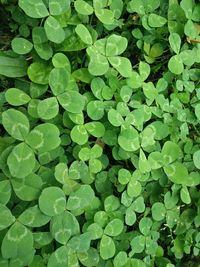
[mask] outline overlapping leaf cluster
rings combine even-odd
[[[196,0],[73,0],[1,0],[0,11],[7,16],[2,18],[0,65],[0,117],[1,121],[0,154],[0,267],[68,267],[86,266],[91,267],[148,267],[199,266],[200,238],[199,230],[200,222],[200,195],[199,191],[200,179],[200,67],[200,3]]]

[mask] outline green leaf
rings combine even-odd
[[[85,100],[83,96],[78,92],[73,90],[68,90],[62,94],[58,95],[58,100],[61,106],[66,110],[72,113],[81,113],[84,108],[85,104]]]
[[[60,15],[64,13],[69,9],[70,5],[70,0],[49,0],[49,6],[50,14],[53,15]]]
[[[139,71],[141,79],[144,81],[147,79],[150,74],[151,70],[149,64],[145,63],[147,62],[140,61],[139,66]]]
[[[118,127],[122,125],[124,121],[123,117],[121,115],[118,111],[114,109],[110,109],[108,113],[108,119],[111,124],[116,127]]]
[[[65,32],[59,23],[54,17],[50,16],[45,20],[44,27],[45,31],[48,39],[52,42],[59,44],[63,42],[65,38]]]
[[[6,100],[9,104],[14,106],[18,106],[26,104],[31,100],[30,96],[21,90],[16,88],[10,88],[6,91],[5,96]]]
[[[28,16],[34,18],[41,18],[45,17],[49,15],[48,11],[45,5],[42,0],[35,0],[34,2],[30,0],[19,0],[19,6],[27,15]]]
[[[110,63],[122,76],[126,78],[131,76],[132,74],[132,67],[131,63],[129,59],[124,57],[117,56],[115,57],[108,57],[108,59]]]
[[[81,185],[79,189],[76,191],[71,193],[68,199],[67,204],[67,209],[72,210],[80,209],[84,209],[88,206],[89,206],[92,201],[93,201],[95,196],[94,193],[94,192],[90,185]]]
[[[55,172],[54,174],[57,181],[62,184],[65,184],[69,177],[68,170],[68,168],[66,164],[61,162],[57,164],[55,168]]]
[[[47,120],[51,119],[57,116],[57,115],[59,111],[59,106],[56,98],[54,97],[49,97],[51,98],[47,98],[39,102],[38,106],[37,107],[38,116],[42,119]]]
[[[67,243],[71,236],[72,236],[76,235],[80,233],[79,224],[75,216],[71,213],[67,211],[64,211],[64,212],[60,214],[55,216],[51,219],[50,226],[50,230],[51,234],[57,242],[64,245],[67,244]]]
[[[164,160],[165,163],[168,164],[173,162],[182,156],[182,152],[179,146],[175,143],[171,141],[166,141],[162,149],[162,153]]]
[[[183,63],[179,55],[175,55],[171,57],[168,63],[168,67],[171,72],[177,75],[179,75],[183,72],[184,68]]]
[[[92,37],[89,31],[86,26],[85,26],[82,24],[78,24],[75,29],[75,31],[82,41],[87,44],[90,45],[93,43]]]
[[[148,23],[150,27],[160,27],[164,26],[167,22],[167,19],[163,17],[153,13],[151,13],[148,17]]]
[[[194,164],[197,169],[200,169],[200,150],[196,151],[193,155],[193,160]]]
[[[10,172],[13,177],[22,178],[26,177],[27,176],[32,172],[34,168],[36,163],[35,156],[32,150],[29,146],[24,143],[19,143],[21,144],[16,145],[11,152],[8,157],[7,162]]]
[[[151,228],[153,224],[151,219],[147,217],[143,217],[140,221],[139,223],[139,227],[140,231],[144,236],[148,236],[151,230]]]
[[[122,148],[126,151],[131,152],[138,150],[140,145],[139,142],[139,137],[138,132],[133,128],[129,128],[131,129],[126,129],[122,130],[118,138],[118,142],[121,148]]]
[[[95,76],[99,76],[103,75],[108,71],[109,67],[109,65],[106,57],[100,54],[95,54],[95,56],[90,57],[90,61],[88,67],[89,72],[93,75]],[[87,51],[88,53],[88,50]]]
[[[140,213],[144,212],[145,208],[144,198],[141,196],[139,196],[132,204],[131,206],[134,210],[135,211],[139,213]]]
[[[39,198],[39,207],[42,212],[48,216],[53,216],[63,213],[66,208],[66,197],[62,189],[58,188],[60,187],[50,186],[52,187],[48,187],[43,190]]]
[[[15,193],[18,198],[24,201],[32,201],[38,199],[39,196],[41,192],[43,184],[43,182],[40,176],[39,176],[36,174],[32,173],[22,179],[15,178],[11,180],[12,185]]]
[[[35,62],[31,64],[28,69],[28,74],[29,78],[32,82],[44,85],[48,84],[49,80],[49,75],[52,68],[52,67],[44,63],[40,62]]]
[[[160,221],[164,219],[166,214],[166,209],[163,203],[159,202],[157,202],[153,204],[152,209],[152,216],[155,221]]]
[[[72,237],[68,243],[68,245],[72,250],[73,248],[73,251],[81,253],[82,252],[87,252],[90,247],[91,238],[91,234],[88,232],[87,232],[83,233],[83,234]]]
[[[88,134],[84,125],[75,125],[71,131],[70,136],[73,142],[74,142],[80,145],[85,145],[83,144],[87,143],[88,139]]]
[[[169,37],[169,42],[172,50],[177,54],[179,53],[181,44],[181,39],[179,34],[175,33],[171,33]]]
[[[105,24],[109,25],[114,23],[114,14],[111,10],[107,9],[95,9],[95,14],[96,16],[99,20],[101,22],[104,24]]]
[[[103,234],[103,230],[101,226],[97,223],[93,223],[89,225],[87,229],[88,233],[89,231],[91,235],[91,239],[94,240],[99,239],[101,238]]]
[[[31,231],[20,223],[19,222],[15,222],[7,232],[3,240],[1,249],[2,255],[4,259],[9,259],[9,258],[13,259],[18,260],[24,265],[27,265],[30,260],[33,256],[33,235]]]
[[[115,257],[113,261],[114,265],[114,267],[123,267],[128,261],[128,257],[126,252],[124,251],[120,251]]]
[[[139,236],[134,237],[131,242],[131,245],[133,253],[139,253],[143,252],[143,251],[145,247],[145,241],[146,237],[142,235],[137,235]]]
[[[58,248],[50,255],[48,262],[47,267],[56,267],[54,266],[59,267],[68,266],[68,248],[66,246],[62,246]]]
[[[191,203],[191,199],[190,194],[187,187],[185,186],[184,185],[181,189],[180,194],[181,200],[186,204],[190,204]]]
[[[171,181],[176,184],[180,184],[184,185],[187,184],[187,180],[189,179],[188,175],[188,171],[186,167],[181,163],[179,162],[175,162],[175,163],[168,166],[164,167],[164,170],[166,174]]]
[[[13,109],[8,109],[2,113],[2,123],[7,132],[13,137],[18,140],[24,141],[23,140],[25,139],[29,132],[30,127],[29,122],[26,116],[21,112],[17,110]]]
[[[127,85],[131,88],[136,89],[142,86],[143,82],[142,78],[140,76],[136,71],[132,71],[130,78],[127,79]]]
[[[11,195],[11,186],[9,181],[7,180],[3,180],[1,181],[0,182],[0,193],[1,191],[0,199],[0,203],[4,205],[5,205],[9,202]]]
[[[65,92],[68,85],[70,79],[69,72],[64,68],[57,67],[57,68],[52,69],[49,76],[49,84],[54,95],[57,96]]]
[[[181,8],[183,9],[187,18],[190,19],[192,18],[194,3],[194,1],[192,0],[182,0],[180,3]]]
[[[11,43],[12,48],[14,52],[21,55],[29,53],[32,49],[33,48],[33,44],[29,41],[23,38],[19,38],[17,37],[13,39]]]
[[[87,113],[89,117],[93,120],[99,120],[103,117],[104,113],[104,105],[102,101],[94,100],[95,101],[90,101],[87,106]]]
[[[107,260],[111,258],[115,255],[116,247],[115,249],[115,244],[112,238],[106,235],[103,235],[101,240],[100,243],[100,256],[101,256],[103,260]]]
[[[117,219],[114,219],[108,223],[104,231],[104,235],[105,234],[109,236],[117,236],[121,234],[123,230],[124,226],[123,222],[119,219],[115,218]]]
[[[91,15],[93,12],[93,8],[90,4],[83,0],[76,0],[74,4],[75,9],[79,14],[84,15]]]
[[[107,39],[106,43],[105,52],[107,57],[111,57],[120,55],[126,50],[128,43],[127,39],[118,35],[114,34],[111,34]]]
[[[104,125],[100,122],[89,122],[85,124],[85,129],[93,136],[99,138],[99,137],[103,137],[105,133],[105,129]]]
[[[59,146],[61,141],[59,136],[60,134],[58,127],[56,125],[49,123],[42,123],[44,124],[40,124],[33,129],[29,134],[26,139],[26,142],[34,149],[38,150],[39,153],[50,151],[58,147]]]
[[[41,212],[37,205],[34,206],[29,208],[28,208],[18,217],[18,221],[24,225],[30,227],[40,227],[45,225],[50,221],[51,217],[47,216]]]
[[[184,31],[185,35],[191,38],[196,39],[194,38],[198,37],[199,33],[197,28],[193,22],[192,20],[188,20],[186,24],[185,23]]]
[[[26,75],[27,73],[27,63],[25,58],[21,57],[17,58],[18,57],[14,58],[8,56],[2,55],[0,53],[0,75],[3,75],[7,77],[22,77]]]
[[[5,205],[1,204],[0,205],[0,210],[1,214],[0,221],[0,231],[2,231],[2,230],[7,228],[12,224],[15,222],[15,218],[12,214],[11,212]]]

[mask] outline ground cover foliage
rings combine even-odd
[[[200,77],[200,2],[191,0],[91,0],[21,0],[17,1],[1,0],[0,9],[1,16],[0,61],[0,119],[1,123],[0,154],[0,267],[74,267],[79,266],[94,267],[148,267],[199,266],[200,235],[199,231],[200,221],[200,195],[199,191],[200,179],[200,147],[199,143],[200,99],[199,87]]]

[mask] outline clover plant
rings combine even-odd
[[[0,34],[0,134],[0,267],[128,267],[179,267],[200,266],[200,171],[200,4],[198,0],[15,0],[0,0],[1,27]]]

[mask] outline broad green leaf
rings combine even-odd
[[[131,63],[129,59],[124,57],[117,56],[115,57],[108,57],[108,59],[110,63],[123,77],[128,78],[126,77],[131,77],[132,73],[132,67]]]
[[[27,176],[32,172],[34,168],[36,163],[35,156],[32,150],[29,146],[24,143],[19,143],[21,144],[16,145],[11,152],[8,157],[7,162],[10,172],[13,177],[22,178],[23,178]]]
[[[183,63],[179,55],[175,55],[171,57],[168,63],[168,67],[171,72],[177,75],[179,75],[183,72],[184,68]]]
[[[49,84],[54,95],[57,96],[65,92],[67,88],[70,78],[68,70],[65,69],[67,68],[62,68],[58,67],[53,69],[52,69],[49,76]]]
[[[41,212],[37,205],[34,206],[29,208],[28,208],[18,217],[18,221],[24,225],[30,227],[40,227],[46,225],[50,220],[52,218],[46,215]]]
[[[111,124],[116,127],[118,127],[122,125],[124,121],[123,117],[121,115],[118,111],[114,109],[110,109],[108,113],[108,119]]]
[[[149,99],[150,101],[154,101],[156,98],[158,94],[158,92],[153,83],[151,82],[147,82],[149,83],[144,83],[143,86],[143,90],[144,94],[148,100]]]
[[[45,60],[49,60],[52,56],[53,55],[53,51],[51,45],[48,43],[43,43],[41,44],[36,44],[35,43],[34,48],[39,56],[43,59]]]
[[[72,210],[81,209],[85,209],[93,201],[95,196],[94,193],[94,192],[90,185],[81,185],[79,189],[76,191],[71,193],[68,199],[67,204],[67,209]]]
[[[104,115],[104,103],[102,101],[94,100],[95,101],[90,101],[87,106],[87,113],[89,117],[93,120],[100,120]]]
[[[145,247],[145,241],[146,237],[142,235],[138,235],[132,239],[131,243],[132,251],[135,253],[139,253],[143,252],[143,251]]]
[[[82,252],[87,252],[89,250],[90,246],[91,238],[91,234],[89,232],[85,232],[85,233],[72,237],[68,243],[68,245],[71,249],[77,253],[77,252],[81,253]]]
[[[120,183],[121,184],[128,184],[131,178],[131,174],[127,169],[123,169],[123,168],[119,170],[118,173],[118,180]]]
[[[33,27],[32,32],[32,38],[34,45],[37,44],[42,44],[48,42],[48,39],[46,35],[45,30],[44,28],[40,26],[35,26],[37,27]]]
[[[160,27],[164,26],[167,22],[167,19],[163,17],[153,13],[151,13],[148,17],[148,23],[150,27]]]
[[[144,81],[147,79],[150,74],[151,69],[150,68],[149,64],[145,63],[147,62],[140,61],[139,66],[139,71],[141,79]]]
[[[191,38],[196,39],[194,38],[198,37],[199,33],[197,28],[193,21],[192,20],[188,20],[186,24],[185,23],[184,31],[185,35]]]
[[[57,181],[62,184],[65,184],[67,180],[69,177],[67,164],[66,164],[62,162],[61,162],[57,164],[55,168],[55,172],[54,174]]]
[[[93,43],[92,37],[89,31],[86,26],[85,26],[82,24],[78,24],[75,29],[75,31],[82,41],[87,44],[90,45]]]
[[[78,253],[78,257],[80,262],[85,266],[97,266],[97,265],[99,262],[99,255],[97,250],[91,247],[87,252],[82,252]]]
[[[0,221],[0,231],[2,231],[2,230],[7,228],[12,224],[15,222],[15,218],[12,214],[11,212],[5,205],[1,204],[0,205],[0,210],[1,214]]]
[[[31,100],[30,96],[23,91],[19,89],[15,88],[10,88],[6,91],[5,96],[6,100],[9,104],[14,106],[18,106],[26,104]]]
[[[104,201],[104,208],[106,212],[109,212],[114,211],[118,209],[120,205],[120,202],[118,198],[113,195],[111,195],[107,197],[106,198]]]
[[[89,169],[91,173],[96,173],[100,172],[102,168],[102,164],[100,160],[93,158],[92,157],[89,161]]]
[[[52,187],[48,187],[43,190],[39,198],[39,207],[42,212],[48,216],[53,216],[63,213],[66,208],[66,197],[63,191],[63,190],[58,187],[54,186],[50,186]]]
[[[83,0],[76,0],[74,4],[75,9],[79,14],[84,15],[91,15],[93,12],[93,8],[90,4]]]
[[[27,265],[27,258],[29,258],[33,256],[33,235],[31,231],[20,223],[19,222],[15,222],[7,232],[3,240],[1,250],[3,258],[6,259],[12,258],[17,260],[18,259],[22,261],[23,265]]]
[[[28,119],[22,112],[14,109],[8,109],[2,113],[2,123],[7,132],[13,137],[18,140],[23,141],[29,133],[30,127]]]
[[[105,52],[107,57],[111,57],[120,55],[126,50],[128,43],[126,38],[115,34],[112,34],[107,38]]]
[[[52,67],[44,63],[40,62],[35,62],[31,64],[28,69],[28,76],[31,81],[37,84],[45,85],[48,84],[49,80],[49,75],[51,71]]]
[[[200,150],[196,151],[193,155],[193,160],[194,164],[197,169],[200,169]]]
[[[191,199],[190,194],[187,187],[185,186],[184,185],[181,189],[180,194],[181,200],[186,204],[190,204],[191,203]]]
[[[104,235],[105,234],[109,236],[118,236],[123,230],[124,226],[123,222],[119,219],[114,219],[108,223],[104,231]]]
[[[132,90],[128,85],[127,87],[126,85],[122,87],[120,91],[120,95],[122,99],[124,102],[128,102],[130,99],[132,95]]]
[[[164,167],[164,170],[166,174],[171,181],[176,184],[180,184],[185,185],[187,184],[187,180],[189,179],[188,175],[188,171],[186,167],[181,163],[179,162],[175,162],[175,163],[168,166]]]
[[[102,259],[107,260],[111,258],[115,255],[116,247],[115,249],[115,244],[112,238],[106,235],[103,235],[101,240],[100,243],[100,257],[101,255]]]
[[[49,97],[51,98],[47,98],[39,102],[38,106],[37,107],[38,116],[42,119],[47,120],[51,119],[57,116],[57,115],[59,111],[59,106],[56,98],[54,97]]]
[[[15,193],[18,198],[24,201],[32,201],[38,199],[39,196],[41,192],[43,184],[43,182],[40,176],[36,174],[32,173],[22,179],[15,178],[11,180],[12,185]]]
[[[141,196],[139,196],[132,204],[131,206],[134,210],[135,211],[139,213],[140,213],[144,212],[145,208],[144,198]]]
[[[67,243],[71,236],[72,236],[76,235],[80,233],[79,224],[75,216],[71,213],[67,211],[64,211],[64,212],[60,214],[55,216],[51,219],[50,226],[50,231],[55,240],[61,244],[65,245]]]
[[[68,248],[66,246],[62,246],[58,248],[50,255],[48,262],[47,267],[56,267],[54,266],[59,267],[68,266]]]
[[[160,221],[164,219],[166,214],[166,209],[163,203],[159,202],[155,202],[152,207],[152,216],[155,221]]]
[[[136,89],[142,86],[143,82],[142,78],[140,76],[136,71],[132,71],[130,78],[127,79],[127,85],[131,88]]]
[[[111,25],[109,24],[113,24],[114,20],[114,14],[111,10],[107,9],[103,9],[105,8],[101,9],[95,9],[95,14],[96,16],[99,20],[101,22],[104,24]]]
[[[192,16],[194,5],[194,1],[192,0],[182,0],[180,3],[181,8],[183,9],[187,18],[190,19],[192,18]]]
[[[4,180],[0,181],[0,193],[1,191],[0,199],[0,203],[4,205],[5,205],[9,202],[11,195],[11,186],[9,180]]]
[[[52,62],[55,68],[62,68],[66,69],[70,74],[71,72],[71,66],[70,62],[68,58],[65,54],[61,53],[56,53],[52,58]],[[63,74],[66,75],[67,75],[67,73]],[[57,76],[56,74],[55,76]],[[62,75],[61,76],[62,78]]]
[[[70,5],[70,0],[49,0],[49,6],[50,14],[55,16],[56,15],[60,15],[64,13],[69,9]]]
[[[29,53],[32,49],[33,48],[33,44],[29,41],[23,38],[17,37],[13,39],[11,43],[12,48],[14,52],[21,55]]]
[[[171,33],[169,37],[169,42],[172,50],[177,54],[179,53],[181,44],[181,39],[179,34],[175,33]]]
[[[84,108],[85,104],[85,100],[83,96],[78,92],[73,90],[68,90],[62,94],[58,95],[58,100],[61,106],[66,110],[72,113],[81,113]]]
[[[73,142],[74,142],[80,145],[85,145],[83,144],[87,143],[88,139],[88,134],[86,129],[84,125],[75,125],[72,129],[70,135],[71,138]]]
[[[90,57],[90,61],[88,67],[89,72],[93,75],[95,76],[99,76],[103,75],[108,71],[109,67],[109,65],[106,57],[100,54],[97,54],[96,52],[95,56]]]
[[[20,58],[15,57],[15,58],[0,54],[0,75],[4,75],[4,76],[13,78],[14,77],[21,77],[26,76],[27,72],[27,62],[25,58],[23,57],[18,57]]]
[[[58,147],[59,146],[61,141],[59,136],[60,134],[58,127],[56,125],[49,123],[42,123],[44,124],[40,124],[33,129],[29,134],[26,139],[26,141],[32,148],[37,150],[40,153],[50,151]]]
[[[162,149],[162,153],[164,160],[165,163],[168,164],[173,162],[182,156],[182,152],[179,146],[175,143],[171,141],[166,141]]]
[[[34,18],[41,18],[45,17],[49,15],[48,11],[43,1],[41,0],[35,0],[34,2],[30,0],[19,0],[19,6],[27,15],[28,16]]]
[[[138,132],[133,128],[128,129],[122,130],[118,138],[118,142],[121,147],[122,148],[126,151],[131,152],[138,150],[140,145],[139,142],[139,137]]]
[[[147,217],[144,217],[140,220],[139,225],[139,229],[142,234],[146,236],[148,236],[151,230],[151,228],[153,224],[151,219]]]
[[[59,44],[63,42],[65,38],[65,32],[59,23],[54,17],[50,16],[45,20],[44,27],[47,37],[50,41],[54,43]]]
[[[101,226],[97,223],[93,223],[89,225],[87,229],[87,231],[91,233],[91,239],[94,240],[99,239],[101,238],[103,234],[103,230]]]
[[[85,129],[93,136],[99,138],[99,137],[103,137],[105,132],[105,128],[103,124],[100,122],[89,122],[85,124]]]
[[[125,265],[128,261],[128,257],[126,252],[124,251],[120,251],[115,257],[113,261],[114,265],[114,267],[121,267]]]

